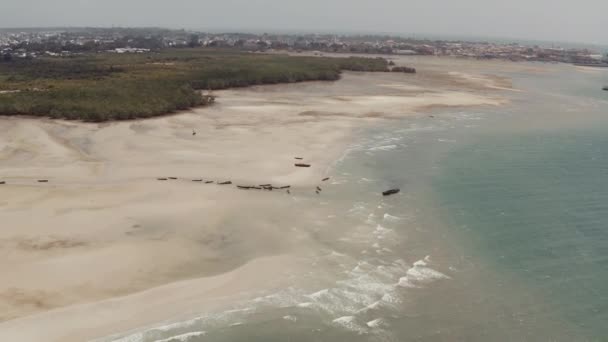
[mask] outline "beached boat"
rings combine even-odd
[[[388,196],[399,193],[400,191],[400,189],[397,188],[388,190],[382,192],[383,196]]]

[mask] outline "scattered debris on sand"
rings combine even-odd
[[[282,189],[288,189],[290,186],[277,187],[273,186],[270,184],[265,184],[257,186],[247,185],[237,185],[237,188],[247,190],[251,189],[262,190],[266,190],[271,191],[277,189],[275,190]]]
[[[237,188],[246,190],[253,189],[260,190],[263,188],[256,186],[249,186],[237,185]]]

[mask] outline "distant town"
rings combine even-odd
[[[391,36],[308,34],[282,34],[212,33],[154,28],[33,28],[31,29],[0,29],[0,61],[24,58],[29,59],[44,56],[62,56],[67,57],[79,54],[102,52],[125,53],[142,53],[169,48],[191,48],[200,47],[237,49],[247,51],[271,51],[276,50],[300,52],[333,53],[380,54],[391,55],[429,55],[462,57],[480,59],[498,59],[516,61],[560,62],[594,66],[608,66],[608,57],[600,52],[585,48],[564,48],[552,46],[526,45],[515,43],[503,43],[417,39]]]

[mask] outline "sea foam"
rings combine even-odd
[[[340,326],[348,330],[354,331],[359,333],[360,334],[366,333],[367,331],[365,328],[356,323],[356,320],[354,316],[342,316],[332,321],[333,324]]]
[[[190,338],[204,335],[207,333],[204,331],[199,331],[197,332],[191,332],[178,335],[163,339],[157,340],[154,342],[177,342],[177,341],[181,342],[185,342],[189,340]]]
[[[168,331],[181,328],[188,328],[198,323],[200,323],[201,319],[199,318],[193,318],[195,319],[188,320],[186,321],[173,323],[157,327],[150,329],[152,331],[156,330],[157,331],[167,332]]]
[[[427,284],[438,280],[447,279],[452,279],[446,275],[427,266],[430,259],[428,256],[425,259],[416,261],[411,268],[408,269],[405,276],[399,279],[398,285],[404,287],[417,287],[420,285]]]
[[[382,318],[378,318],[367,322],[366,325],[371,328],[377,328],[386,325],[386,324]]]

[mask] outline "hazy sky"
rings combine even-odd
[[[45,0],[0,0],[0,27],[63,26],[153,26],[215,30],[291,31],[298,30],[320,32],[357,32],[415,34],[421,38],[423,34],[480,36],[599,43],[608,45],[608,0],[300,0],[296,1],[278,0]]]

